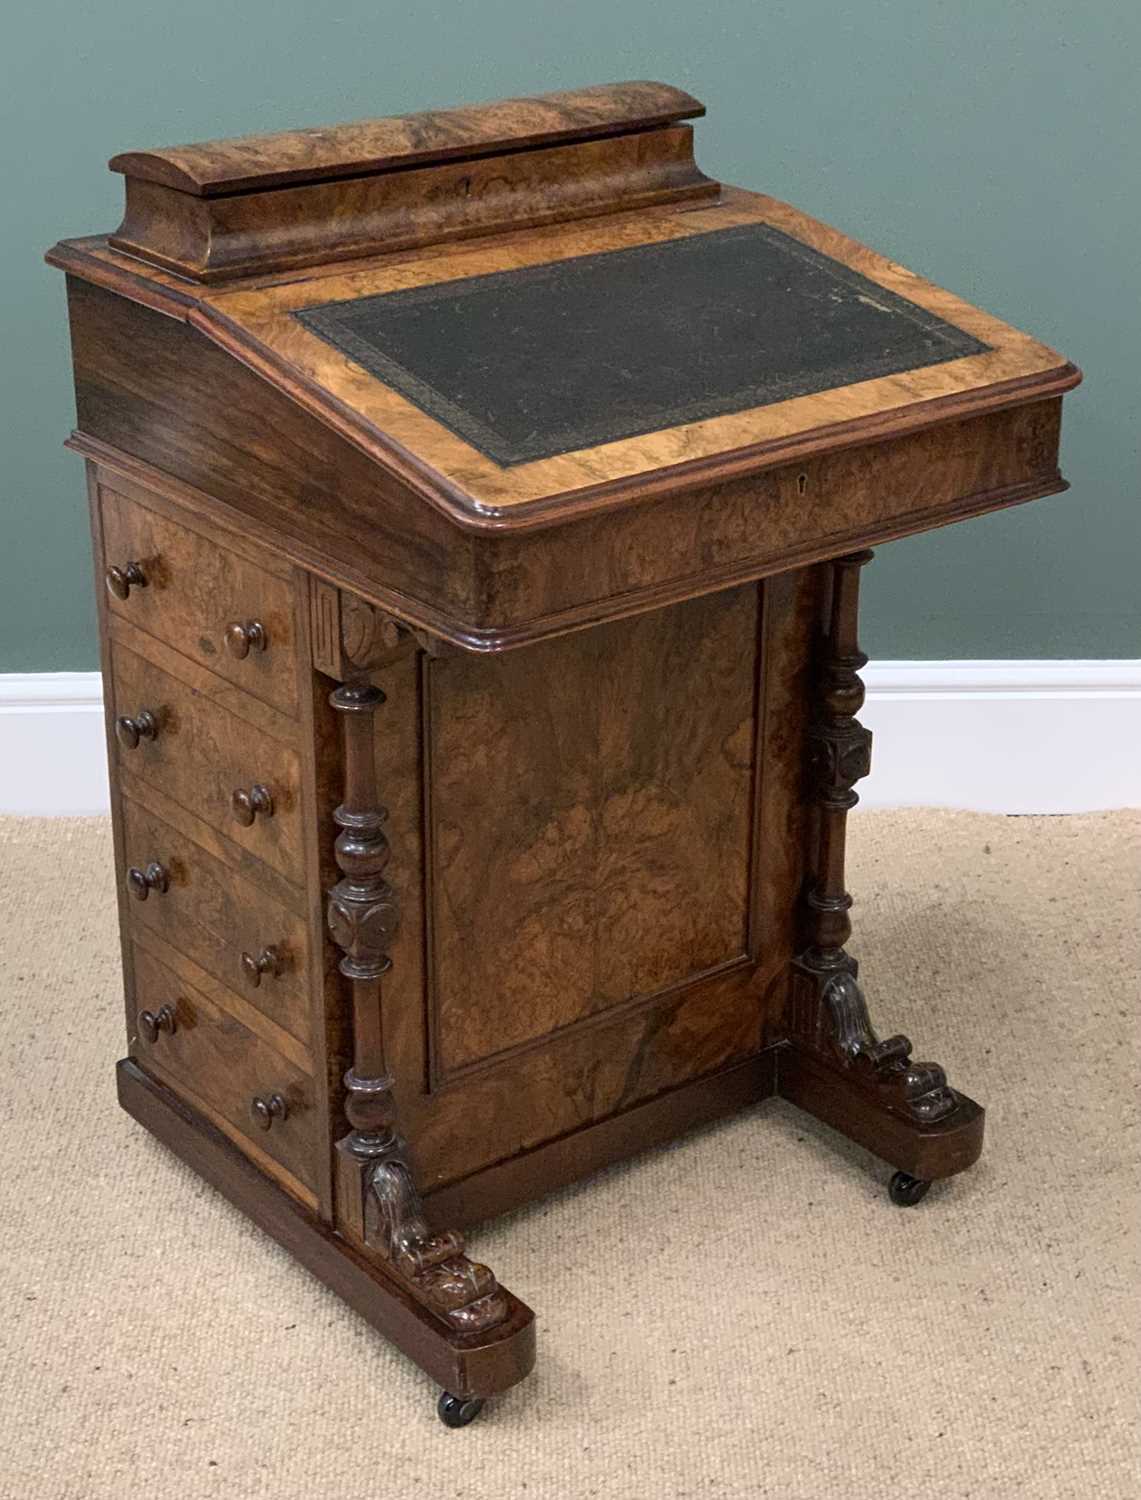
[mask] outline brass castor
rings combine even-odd
[[[460,1398],[445,1390],[441,1392],[437,1406],[438,1415],[442,1423],[449,1428],[461,1428],[467,1426],[478,1416],[484,1405],[484,1399],[477,1397]]]
[[[914,1206],[924,1198],[932,1185],[930,1181],[913,1177],[903,1171],[897,1171],[890,1180],[888,1190],[891,1201],[898,1206]]]

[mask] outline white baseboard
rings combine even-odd
[[[862,808],[932,805],[1011,813],[1062,813],[1141,805],[1141,661],[964,661],[872,662],[864,673],[869,695],[860,719],[875,733],[872,775],[859,786]],[[37,815],[101,813],[109,805],[99,673],[0,674],[0,812]]]
[[[860,718],[874,734],[871,776],[859,786],[861,805],[870,808],[928,805],[1015,814],[1080,812],[1141,805],[1141,660],[1033,660],[874,662],[864,672],[869,694]]]
[[[0,813],[36,815],[75,815],[107,812],[109,801],[101,674],[95,671],[39,674],[0,674]]]

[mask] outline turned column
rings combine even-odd
[[[338,1143],[338,1208],[340,1222],[364,1239],[366,1230],[367,1167],[398,1147],[392,1084],[384,1055],[382,983],[392,961],[387,950],[398,928],[399,914],[395,892],[383,876],[392,854],[384,829],[387,814],[377,797],[373,741],[375,711],[386,701],[383,692],[364,679],[345,682],[331,694],[330,701],[342,718],[344,766],[344,800],[332,815],[339,829],[333,851],[343,878],[329,892],[328,919],[330,934],[342,952],[338,970],[350,982],[353,1044],[353,1063],[345,1077],[347,1093],[345,1112],[352,1131]]]
[[[834,561],[829,622],[818,669],[813,721],[809,736],[812,794],[819,813],[806,897],[808,946],[800,962],[821,976],[855,967],[844,946],[851,934],[850,908],[853,900],[845,888],[846,829],[848,812],[859,802],[853,784],[869,773],[872,735],[855,717],[864,703],[864,688],[859,672],[868,662],[857,641],[860,570],[874,555],[865,549]]]
[[[902,1034],[880,1040],[870,1022],[864,995],[857,981],[857,963],[845,950],[852,930],[849,912],[853,901],[845,886],[847,815],[859,800],[853,785],[870,771],[871,733],[855,718],[865,699],[860,671],[868,662],[858,643],[859,570],[874,556],[869,549],[835,559],[827,629],[818,661],[813,722],[809,733],[811,794],[818,810],[804,899],[807,946],[795,961],[788,1020],[790,1038],[854,1074],[882,1106],[923,1124],[935,1124],[956,1109],[956,1098],[938,1064],[911,1061],[911,1041]]]
[[[392,965],[388,951],[400,920],[395,892],[384,876],[392,853],[384,829],[387,813],[377,799],[374,753],[374,715],[386,696],[364,677],[353,677],[332,692],[330,702],[343,719],[344,799],[333,815],[339,830],[333,849],[342,877],[329,893],[328,927],[342,954],[338,968],[350,985],[354,1058],[345,1078],[349,1133],[336,1144],[336,1224],[376,1257],[415,1298],[459,1334],[481,1332],[504,1322],[511,1304],[489,1268],[466,1257],[463,1237],[452,1230],[432,1231],[426,1221],[397,1124],[392,1079],[385,1064],[382,980]]]

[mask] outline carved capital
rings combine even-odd
[[[446,654],[450,649],[446,641],[417,626],[413,626],[354,594],[315,577],[310,577],[310,628],[314,666],[334,679],[377,670],[405,650],[418,648],[432,654]]]

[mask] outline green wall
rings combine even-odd
[[[1134,0],[723,0],[465,0],[402,3],[296,0],[44,0],[8,13],[0,75],[0,236],[4,319],[0,366],[5,496],[0,521],[0,671],[78,670],[97,664],[80,461],[59,447],[73,422],[61,275],[42,265],[42,251],[56,239],[114,227],[123,186],[104,166],[115,150],[379,115],[634,76],[681,84],[706,102],[710,117],[698,125],[699,159],[709,174],[788,199],[1043,339],[1083,367],[1087,381],[1068,401],[1063,456],[1070,494],[883,548],[866,578],[865,647],[878,657],[1141,657],[1137,380],[1141,311],[1136,265],[1141,238],[1141,119],[1136,103],[1141,11]]]

